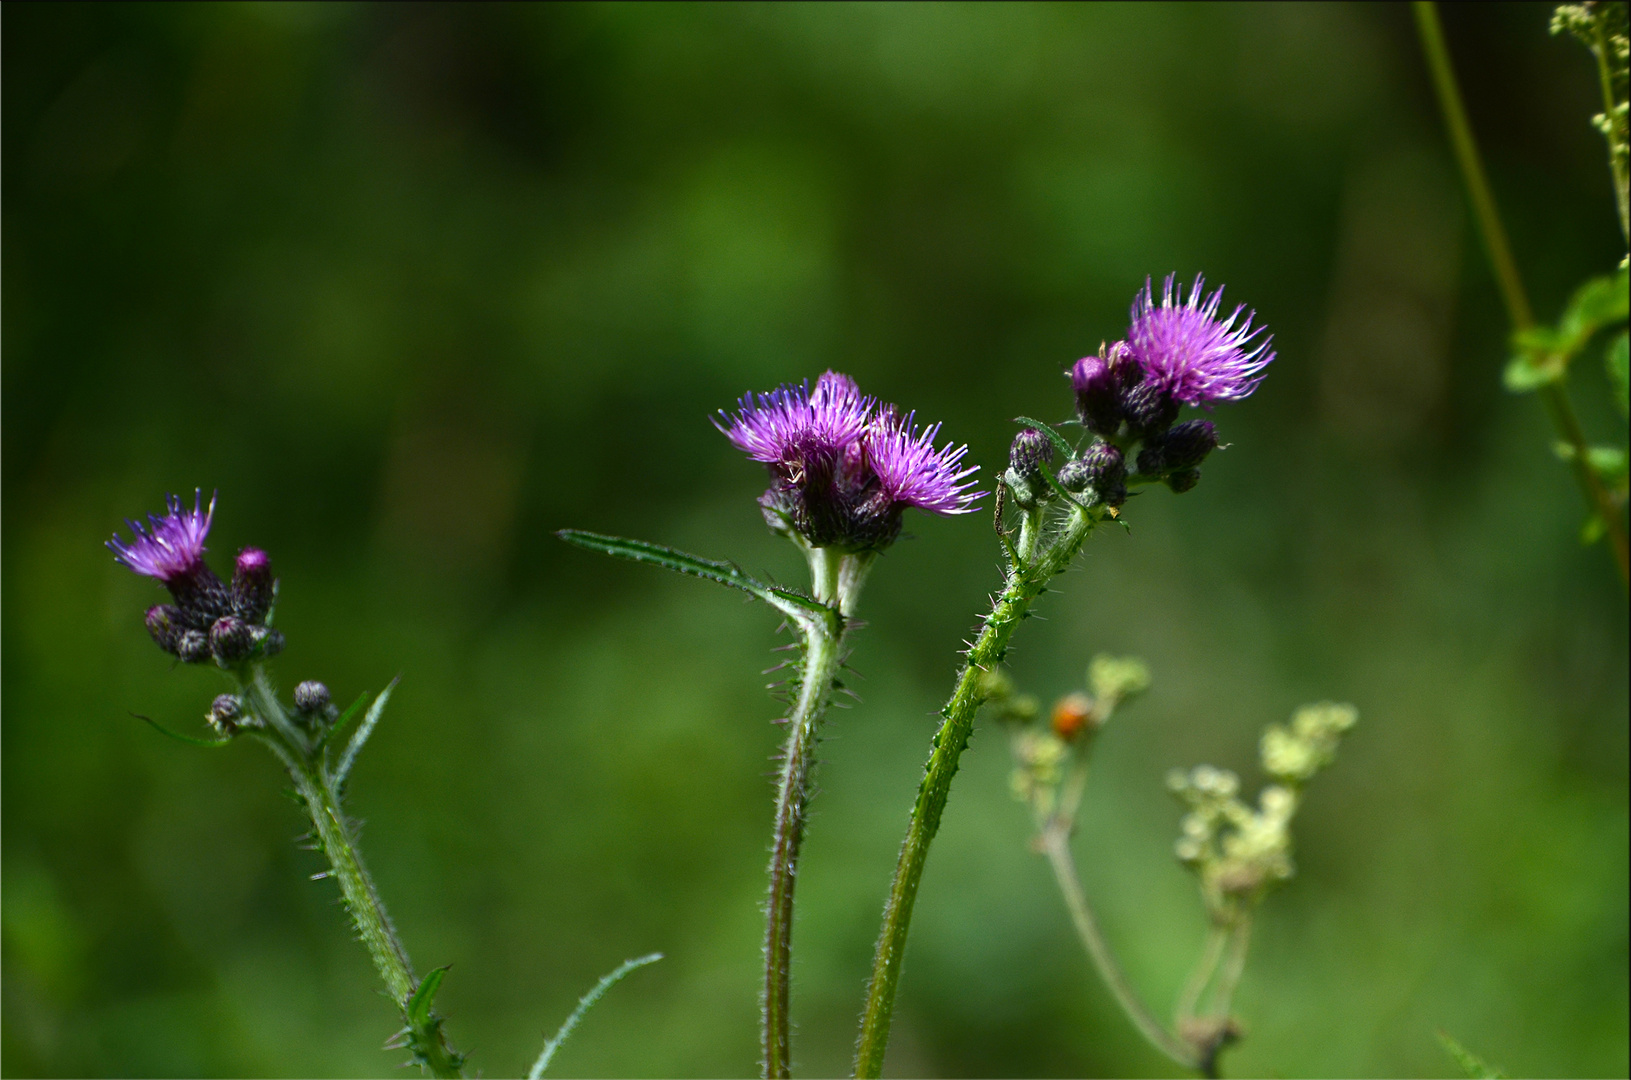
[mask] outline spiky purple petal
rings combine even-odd
[[[714,425],[753,460],[768,464],[789,463],[812,453],[835,453],[856,440],[865,429],[876,402],[860,393],[855,383],[846,376],[829,370],[821,376],[812,392],[807,384],[785,385],[766,394],[746,394],[740,399],[735,417],[721,411]]]
[[[126,519],[136,538],[127,544],[116,534],[107,544],[118,560],[137,573],[153,577],[169,585],[195,575],[203,564],[204,542],[210,528],[215,506],[214,495],[207,510],[201,509],[201,491],[195,491],[195,506],[189,512],[175,495],[166,496],[168,512],[163,516],[149,514],[148,526]]]
[[[1204,278],[1197,276],[1186,299],[1181,300],[1175,286],[1176,275],[1167,276],[1159,304],[1155,300],[1150,279],[1135,299],[1127,341],[1146,378],[1175,399],[1194,406],[1244,398],[1255,389],[1275,355],[1269,348],[1273,336],[1260,337],[1265,329],[1251,327],[1255,312],[1248,312],[1238,326],[1245,305],[1237,306],[1226,320],[1217,317],[1223,291],[1221,287],[1203,300]]]
[[[942,425],[937,423],[920,430],[913,429],[914,413],[897,418],[888,409],[867,432],[864,441],[865,459],[878,480],[879,490],[892,505],[914,507],[932,513],[950,515],[971,512],[974,502],[984,493],[971,491],[975,483],[968,478],[978,471],[977,467],[959,468],[968,447],[949,444],[938,450],[933,446]]]

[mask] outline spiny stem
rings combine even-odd
[[[765,970],[761,1004],[763,1067],[765,1077],[790,1077],[790,997],[791,949],[797,864],[806,826],[817,731],[827,708],[842,660],[846,617],[854,613],[859,593],[876,555],[869,553],[843,553],[831,548],[806,547],[815,598],[837,609],[830,620],[803,619],[798,622],[804,649],[798,698],[790,716],[778,786],[766,909]]]
[[[243,687],[253,713],[264,722],[261,737],[284,764],[312,821],[315,835],[330,865],[330,875],[339,881],[345,905],[362,940],[407,1025],[407,1039],[429,1073],[437,1078],[462,1076],[462,1056],[449,1047],[439,1019],[432,1015],[426,1023],[417,1024],[407,1007],[419,985],[413,966],[363,861],[321,750],[317,750],[283,710],[262,669],[257,668]]]
[[[799,697],[791,715],[778,787],[774,831],[770,863],[765,946],[765,974],[762,1007],[763,1065],[765,1077],[790,1077],[790,958],[797,862],[805,829],[816,730],[827,706],[840,661],[840,636],[823,629],[811,629],[807,634]]]
[[[855,1076],[878,1077],[881,1073],[910,922],[928,851],[938,829],[958,763],[971,735],[974,717],[983,700],[981,677],[1002,661],[1011,636],[1049,580],[1068,565],[1099,520],[1097,516],[1074,508],[1061,534],[1048,545],[1041,545],[1038,524],[1028,514],[1019,546],[1020,561],[1010,571],[1008,581],[969,652],[951,699],[946,704],[899,856],[876,948],[856,1052]]]
[[[1184,1068],[1200,1071],[1201,1063],[1183,1041],[1169,1032],[1144,1005],[1132,987],[1100,929],[1080,883],[1069,846],[1069,827],[1056,817],[1041,833],[1042,842],[1078,934],[1101,977],[1122,1009],[1147,1041],[1156,1049]]]
[[[1436,6],[1429,0],[1415,0],[1412,7],[1451,141],[1514,332],[1530,330],[1536,323],[1464,109]],[[1561,439],[1571,447],[1573,472],[1587,502],[1603,523],[1607,538],[1623,587],[1631,587],[1631,550],[1619,509],[1590,462],[1585,436],[1563,381],[1544,383],[1537,391]]]

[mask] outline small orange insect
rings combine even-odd
[[[1055,734],[1066,742],[1075,740],[1090,724],[1093,714],[1093,702],[1084,694],[1078,692],[1062,697],[1055,705],[1052,715],[1052,727]]]

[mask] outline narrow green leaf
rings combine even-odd
[[[430,1023],[433,1000],[449,966],[443,966],[430,971],[422,980],[405,1007],[406,1017],[412,1029],[423,1029]]]
[[[377,697],[348,744],[333,775],[333,784],[337,791],[342,788],[361,749],[371,735],[392,693],[402,677],[398,675]]]
[[[1075,455],[1075,447],[1052,427],[1040,421],[1024,416],[1014,417],[1014,422],[1023,426],[1035,429],[1047,436],[1056,449],[1067,460]]]
[[[814,618],[830,626],[838,615],[831,607],[793,590],[766,584],[744,573],[734,564],[708,560],[657,544],[575,530],[561,530],[556,534],[564,541],[586,549],[636,562],[662,567],[679,573],[698,577],[744,591],[772,605],[791,617],[801,620]]]
[[[317,742],[316,749],[320,749],[328,744],[358,713],[369,696],[364,692],[327,729],[323,733]]]
[[[232,741],[230,737],[226,736],[213,739],[198,738],[181,734],[167,728],[147,716],[133,713],[129,713],[136,719],[142,720],[161,733],[175,740],[192,745],[206,747],[218,747],[223,746]]]
[[[626,961],[612,972],[605,976],[584,996],[553,1038],[547,1041],[542,1052],[528,1073],[528,1080],[539,1080],[555,1054],[587,1012],[615,984],[634,970],[662,959],[664,954],[653,953],[648,955]]]
[[[1436,1035],[1445,1051],[1453,1058],[1469,1080],[1506,1080],[1506,1074],[1484,1061],[1442,1030],[1437,1030]]]
[[[1609,345],[1605,358],[1605,364],[1613,391],[1613,400],[1623,417],[1628,415],[1631,404],[1628,400],[1628,390],[1631,386],[1631,357],[1631,346],[1628,346],[1628,334],[1622,331]]]

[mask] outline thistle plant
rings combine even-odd
[[[1201,478],[1200,466],[1219,445],[1215,424],[1205,419],[1178,420],[1183,407],[1238,401],[1253,393],[1273,359],[1271,339],[1242,305],[1220,318],[1222,288],[1208,294],[1199,275],[1184,295],[1173,275],[1167,278],[1158,297],[1150,280],[1135,298],[1126,337],[1077,362],[1069,372],[1082,437],[1074,442],[1046,423],[1022,417],[998,491],[996,529],[1007,563],[1003,585],[968,649],[952,695],[944,707],[892,880],[861,1021],[855,1064],[857,1077],[881,1075],[910,923],[924,867],[979,707],[994,697],[1011,637],[1054,577],[1068,568],[1092,532],[1107,520],[1121,519],[1121,509],[1137,489],[1161,484],[1177,494],[1192,490]],[[1017,524],[1011,527],[1004,514],[1008,501],[1015,505]]]
[[[1628,350],[1625,326],[1628,313],[1628,254],[1614,273],[1590,278],[1577,289],[1555,326],[1536,321],[1464,107],[1436,6],[1428,0],[1416,0],[1414,7],[1418,28],[1450,138],[1509,320],[1513,355],[1504,370],[1504,383],[1509,391],[1538,395],[1558,435],[1553,450],[1572,469],[1589,511],[1580,533],[1584,544],[1606,539],[1623,587],[1631,586],[1631,551],[1627,537],[1628,452],[1622,423],[1613,443],[1590,444],[1574,405],[1568,384],[1572,363],[1606,332],[1609,339],[1603,355],[1612,401],[1624,421],[1627,416]],[[1628,62],[1627,4],[1622,0],[1591,0],[1556,7],[1551,27],[1553,34],[1568,32],[1587,46],[1595,57],[1604,110],[1591,120],[1606,141],[1622,243],[1631,244],[1631,199],[1628,190],[1627,80]]]
[[[962,466],[967,447],[936,444],[941,426],[916,427],[914,415],[864,396],[850,377],[828,370],[815,384],[784,385],[768,393],[744,395],[734,413],[720,412],[714,424],[739,449],[767,468],[771,483],[757,501],[768,527],[798,547],[808,562],[812,583],[807,593],[754,580],[732,564],[706,560],[654,544],[569,530],[558,535],[578,546],[708,579],[745,591],[775,607],[799,633],[798,656],[790,665],[786,738],[780,756],[768,879],[761,1013],[762,1069],[767,1078],[791,1075],[790,996],[792,932],[798,860],[806,828],[819,731],[846,656],[861,588],[878,555],[898,537],[907,508],[943,515],[967,514],[981,493],[972,491],[975,468]]]
[[[246,736],[267,746],[287,771],[312,827],[306,841],[325,856],[329,867],[312,879],[336,879],[353,928],[377,969],[402,1024],[385,1048],[407,1048],[412,1063],[433,1077],[462,1077],[466,1056],[453,1048],[433,1003],[447,968],[441,967],[419,976],[362,857],[355,824],[343,810],[347,781],[360,752],[377,725],[397,682],[393,680],[364,710],[367,694],[341,712],[323,683],[310,679],[297,684],[289,704],[280,699],[266,663],[284,649],[284,635],[272,626],[279,586],[266,551],[248,547],[238,554],[230,583],[222,581],[203,559],[216,501],[203,509],[200,490],[190,511],[176,496],[168,496],[166,514],[149,516],[147,524],[126,521],[135,537],[128,542],[116,535],[107,543],[117,560],[138,574],[154,578],[168,590],[174,603],[150,606],[144,621],[157,646],[186,665],[212,665],[228,677],[232,690],[215,697],[205,717],[213,738],[198,738],[170,731],[147,717],[139,717],[170,736],[193,745],[221,747]],[[536,1078],[590,1005],[627,972],[661,957],[656,954],[629,961],[601,981],[546,1047],[529,1075]],[[361,715],[360,722],[340,753],[340,735]]]
[[[1242,1027],[1231,1011],[1233,996],[1245,969],[1254,911],[1271,890],[1294,876],[1290,827],[1307,781],[1334,760],[1339,738],[1358,721],[1354,707],[1323,702],[1298,709],[1289,726],[1269,725],[1259,742],[1262,767],[1273,781],[1262,789],[1255,807],[1239,799],[1240,779],[1232,772],[1207,766],[1169,772],[1167,787],[1187,808],[1174,854],[1196,877],[1210,927],[1201,954],[1178,999],[1170,1028],[1151,1012],[1131,984],[1104,935],[1082,885],[1070,846],[1088,779],[1092,749],[1118,708],[1148,688],[1151,678],[1142,661],[1101,656],[1094,658],[1086,677],[1091,693],[1076,692],[1056,702],[1048,724],[1039,724],[1036,700],[1016,693],[1010,680],[999,672],[987,678],[988,707],[996,719],[1010,726],[1013,795],[1029,807],[1035,832],[1033,847],[1048,858],[1078,936],[1103,982],[1145,1040],[1176,1063],[1208,1077],[1218,1076],[1219,1054],[1241,1037]]]

